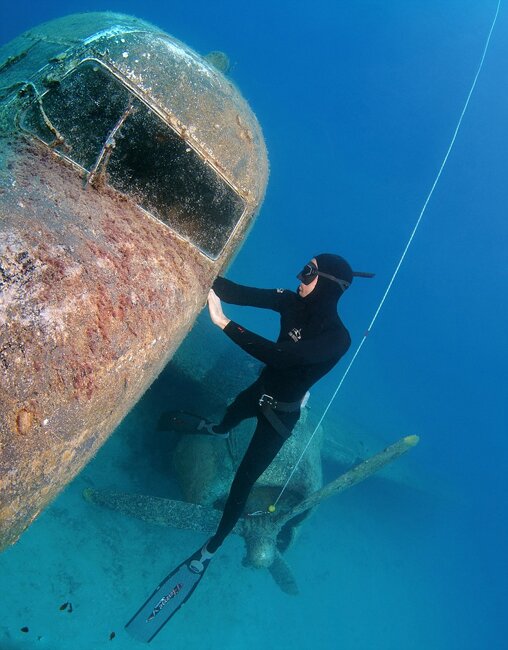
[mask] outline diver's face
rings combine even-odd
[[[300,297],[304,298],[310,294],[313,291],[317,284],[319,278],[316,274],[316,276],[311,282],[307,284],[301,283],[298,288],[298,293]],[[317,269],[317,260],[314,258],[312,258],[311,262]]]

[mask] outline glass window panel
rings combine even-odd
[[[115,138],[116,143],[107,167],[109,184],[134,198],[143,208],[166,223],[212,258],[218,257],[244,211],[244,202],[217,172],[203,161],[199,155],[153,112],[140,102],[136,102],[134,113],[128,117]]]
[[[56,146],[55,150],[65,155],[88,171],[93,168],[108,138],[128,108],[132,106],[132,111],[114,135],[114,146],[109,157],[103,158],[107,181],[114,188],[131,197],[148,212],[165,223],[211,258],[217,259],[245,210],[244,202],[232,187],[210,166],[162,119],[132,94],[130,90],[97,62],[85,62],[42,96],[42,106],[50,124],[64,137],[64,143]],[[46,124],[39,104],[34,101],[21,118],[21,125],[49,145],[54,143],[55,136]]]
[[[68,75],[57,85],[43,95],[42,104],[45,113],[52,125],[64,137],[64,144],[56,146],[56,150],[62,152],[87,170],[91,169],[100,153],[108,135],[128,106],[131,99],[131,94],[128,89],[117,81],[110,73],[97,63],[85,62],[72,73]],[[35,102],[23,125],[49,144],[54,141],[54,136],[44,122],[39,106]]]

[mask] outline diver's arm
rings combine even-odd
[[[227,303],[243,306],[249,306],[270,309],[276,311],[280,311],[289,292],[278,289],[262,289],[244,286],[233,282],[222,277],[217,277],[213,285],[213,290],[221,300]]]
[[[212,322],[223,330],[229,338],[250,355],[269,366],[280,368],[289,368],[294,366],[315,364],[338,359],[347,351],[350,342],[349,336],[345,339],[335,330],[330,330],[311,340],[295,342],[291,341],[274,342],[245,329],[225,316],[220,300],[213,290],[210,290],[208,297],[208,306]]]
[[[347,351],[350,342],[349,338],[343,340],[338,332],[332,330],[324,333],[314,339],[296,343],[292,341],[273,342],[250,331],[245,329],[230,319],[223,329],[224,333],[234,342],[250,355],[269,366],[282,369],[303,365],[310,365],[338,359]]]

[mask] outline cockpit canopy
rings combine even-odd
[[[131,198],[148,213],[161,221],[212,259],[218,258],[246,210],[245,202],[232,185],[208,162],[160,115],[99,60],[89,59],[79,64],[58,82],[34,100],[21,114],[19,125],[85,172],[89,182],[100,175],[108,185]]]

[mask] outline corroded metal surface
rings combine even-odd
[[[258,150],[240,134],[237,118],[231,116],[231,126],[218,129],[208,121],[215,110],[222,115],[227,104],[243,121],[256,120],[236,90],[186,47],[182,56],[174,40],[144,22],[114,14],[84,14],[41,25],[4,47],[0,55],[0,353],[0,549],[12,543],[61,489],[79,472],[155,378],[181,342],[204,305],[209,286],[240,245],[260,204],[267,175],[266,154],[257,122]],[[76,65],[93,44],[95,57],[101,54],[125,76],[178,134],[191,133],[194,147],[206,165],[214,164],[231,186],[239,184],[247,210],[217,260],[210,259],[172,229],[140,208],[134,199],[113,190],[106,182],[86,184],[86,175],[47,146],[19,130],[19,112],[46,87],[56,83],[66,67]],[[166,43],[166,60],[141,57],[141,38]],[[135,70],[129,68],[126,44],[129,30],[136,32]],[[173,88],[178,78],[177,97],[160,89]],[[94,36],[95,30],[108,30],[108,36]]]
[[[210,533],[215,532],[221,517],[221,511],[199,505],[157,497],[88,488],[83,491],[83,498],[89,502],[136,518],[151,524]],[[235,532],[240,533],[241,528],[240,524]]]

